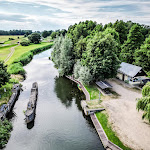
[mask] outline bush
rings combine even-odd
[[[12,126],[11,122],[10,122],[7,120],[2,121],[4,122],[0,121],[0,147],[1,149],[4,148],[8,141],[10,136],[10,133],[13,127]]]
[[[25,53],[17,59],[15,59],[13,63],[17,63],[20,62],[24,65],[23,66],[27,64],[31,61],[33,57],[33,53],[32,52],[29,52]]]
[[[11,74],[18,74],[25,75],[25,69],[24,71],[22,63],[18,62],[20,63],[15,63],[10,65],[8,68],[8,72]]]
[[[30,45],[30,41],[26,40],[24,40],[19,43],[23,46],[29,46]]]
[[[13,38],[9,38],[9,40],[16,40]]]

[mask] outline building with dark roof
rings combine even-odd
[[[119,69],[118,68],[117,78],[118,78],[123,81],[127,82],[131,84],[140,84],[142,80],[142,79],[147,78],[144,76],[147,76],[143,69],[141,69],[143,68],[135,65],[134,65],[123,62],[122,62]]]

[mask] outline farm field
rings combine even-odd
[[[15,36],[9,35],[0,35],[0,43],[7,44],[15,44],[13,43],[17,42],[25,36],[21,35],[13,35]],[[13,38],[15,40],[9,40],[9,38]],[[19,40],[18,38],[19,36]]]

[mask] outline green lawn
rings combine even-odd
[[[32,44],[28,46],[21,46],[21,45],[16,47],[15,50],[14,54],[13,55],[9,60],[7,63],[8,65],[12,63],[14,60],[18,58],[25,53],[34,49],[49,45],[51,43],[45,43],[43,42],[39,44]]]
[[[0,43],[3,42],[5,43],[3,44],[13,44],[18,41],[18,36],[20,40],[22,37],[23,39],[23,35],[13,35],[15,36],[11,35],[0,35]],[[16,40],[10,40],[9,42],[9,38],[12,38]]]
[[[12,45],[10,46],[0,47],[0,60],[5,60],[10,52],[10,48],[13,46],[14,46],[16,45]]]
[[[110,141],[117,145],[124,150],[131,150],[131,149],[123,145],[123,144],[117,136],[115,132],[112,130],[111,126],[108,121],[108,115],[107,114],[102,112],[98,112],[97,114],[96,112],[96,115],[104,130],[107,136]]]
[[[99,99],[99,91],[96,86],[97,85],[84,85],[87,90],[88,91],[90,95],[90,99],[92,100]]]

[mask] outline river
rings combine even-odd
[[[80,100],[85,99],[84,94],[80,91],[78,89],[75,83],[72,83],[69,79],[63,78],[58,76],[58,70],[54,66],[53,62],[48,59],[52,50],[52,48],[39,54],[34,56],[33,60],[27,65],[23,68],[27,71],[27,76],[26,80],[22,82],[23,90],[20,95],[18,100],[17,100],[12,112],[9,117],[13,125],[13,131],[11,132],[11,136],[5,150],[102,150],[104,149],[101,143],[94,127],[89,117],[84,116],[80,104]],[[36,117],[33,123],[27,126],[24,119],[25,118],[24,113],[26,109],[30,94],[31,87],[33,82],[38,82],[39,92],[36,110]]]

